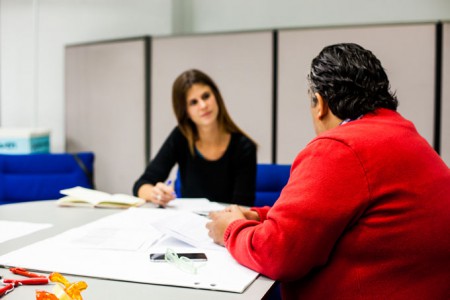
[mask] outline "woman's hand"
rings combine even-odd
[[[151,202],[157,205],[164,207],[172,200],[176,198],[173,186],[160,182],[155,185],[145,184],[141,186],[138,192],[138,197],[145,199],[147,202]]]

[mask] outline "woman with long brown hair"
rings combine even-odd
[[[149,164],[144,173],[134,184],[133,193],[139,197],[156,204],[164,206],[175,197],[173,187],[164,183],[174,165],[178,163],[181,185],[181,197],[188,198],[207,198],[213,201],[238,204],[248,206],[253,205],[255,194],[256,166],[256,145],[249,136],[242,131],[233,121],[227,111],[221,94],[217,86],[209,76],[199,70],[193,69],[184,72],[174,81],[172,93],[172,102],[175,115],[178,123],[164,143],[155,157]]]

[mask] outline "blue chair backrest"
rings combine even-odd
[[[94,155],[91,151],[74,154],[63,153],[57,154],[37,154],[15,155],[0,155],[0,204],[38,200],[56,199],[61,197],[60,190],[77,186],[92,188],[93,184],[92,176],[93,172]]]
[[[282,190],[287,183],[290,175],[290,170],[291,166],[282,164],[258,164],[257,167],[256,183],[255,206],[272,206],[279,196]]]
[[[272,206],[279,197],[281,191],[287,183],[290,175],[290,171],[291,165],[281,164],[258,164],[257,167],[256,182],[255,201],[254,206]],[[175,191],[180,198],[181,192],[181,184],[179,178],[181,177],[178,170],[174,186]]]

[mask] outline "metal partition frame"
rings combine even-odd
[[[441,115],[441,147],[440,152],[443,159],[450,168],[450,23],[444,23],[442,30],[442,92]]]

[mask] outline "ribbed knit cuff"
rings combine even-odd
[[[259,221],[261,222],[265,220],[266,220],[268,211],[267,207],[252,207],[249,209],[258,213],[260,219]]]
[[[227,242],[233,229],[237,227],[241,224],[248,221],[248,220],[243,219],[239,219],[230,223],[226,229],[224,233],[224,241],[225,247],[227,246]]]

